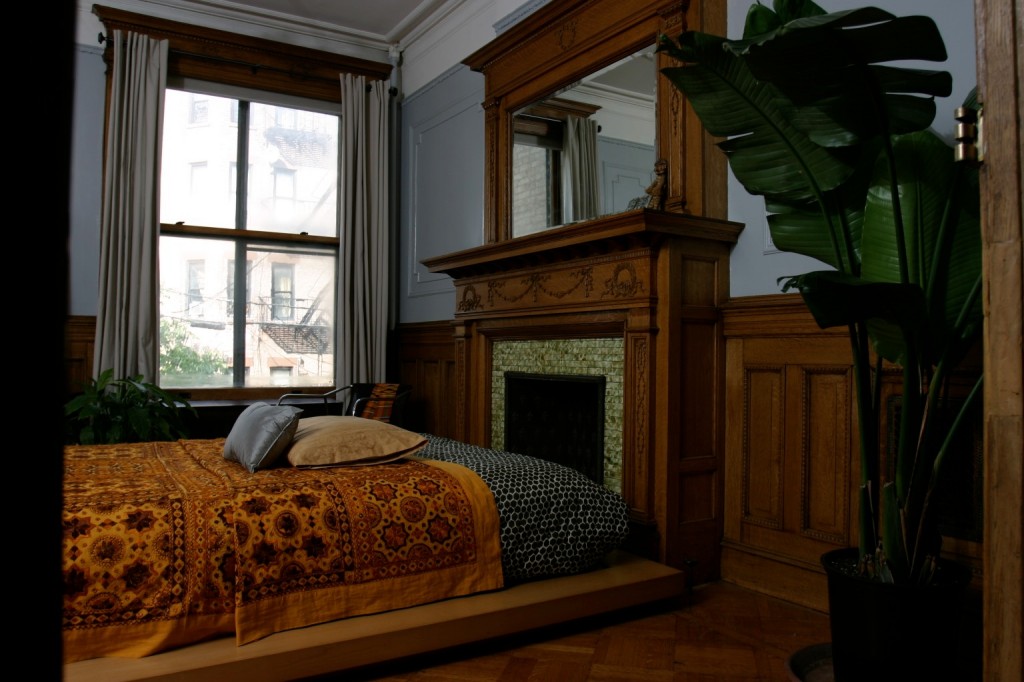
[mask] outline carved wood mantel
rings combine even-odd
[[[620,337],[624,339],[623,493],[635,522],[651,531],[651,552],[670,565],[682,566],[691,559],[698,560],[697,572],[717,570],[721,494],[720,399],[724,368],[718,308],[728,296],[728,255],[742,228],[739,224],[683,214],[642,209],[424,260],[430,271],[452,276],[456,294],[455,332],[457,387],[455,401],[457,438],[488,447],[491,430],[491,351],[493,342],[503,340]]]

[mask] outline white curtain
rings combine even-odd
[[[563,145],[563,222],[570,222],[595,218],[600,214],[597,148],[597,122],[590,119],[573,115],[568,115]]]
[[[341,159],[339,173],[341,216],[341,231],[338,280],[337,361],[337,386],[344,386],[350,383],[384,381],[386,369],[386,345],[389,326],[389,208],[388,119],[389,115],[388,84],[382,80],[370,81],[363,76],[341,74],[341,81]]]
[[[139,375],[151,383],[157,380],[159,358],[158,183],[160,164],[160,142],[168,57],[168,42],[129,32],[115,30],[109,39],[113,40],[112,83],[107,124],[100,243],[100,274],[93,375],[112,368],[115,379]]]

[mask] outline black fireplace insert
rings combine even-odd
[[[505,450],[556,462],[578,470],[596,482],[603,484],[604,455],[605,393],[605,376],[569,375],[514,372],[505,372]]]

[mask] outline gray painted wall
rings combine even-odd
[[[484,80],[482,75],[460,65],[404,101],[400,107],[401,159],[399,246],[399,321],[408,323],[452,319],[455,311],[454,290],[449,276],[430,273],[420,260],[481,245],[483,241],[484,118],[481,103],[484,98]]]
[[[105,68],[100,47],[76,45],[74,80],[70,192],[68,311],[70,315],[95,315],[97,310],[99,261],[99,234],[102,194],[103,120],[105,101]]]

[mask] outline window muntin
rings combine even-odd
[[[195,126],[195,96],[183,90],[166,90],[161,176],[160,254],[161,386],[178,389],[251,388],[274,386],[325,387],[334,384],[335,275],[338,259],[337,161],[338,117],[318,111],[205,94],[205,125]],[[179,234],[190,227],[203,234]],[[235,300],[246,300],[246,306],[233,306]]]
[[[227,280],[225,292],[227,297],[226,314],[230,318],[234,313],[236,266],[234,259],[230,259],[227,265]],[[252,261],[246,261],[245,268],[245,279],[246,283],[245,294],[245,314],[247,321],[249,318],[249,294],[251,290],[251,275]]]

